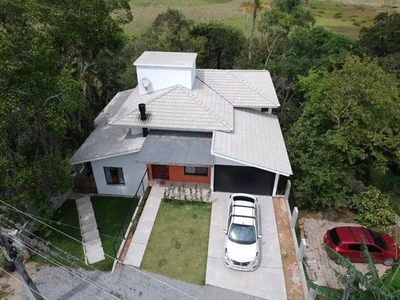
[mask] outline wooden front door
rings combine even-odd
[[[153,163],[152,168],[152,172],[154,180],[155,179],[164,179],[169,180],[169,166],[167,165],[154,165]]]

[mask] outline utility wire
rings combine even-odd
[[[125,299],[129,299],[130,298],[122,297],[118,297],[101,287],[100,287],[86,279],[80,275],[70,270],[65,266],[55,259],[50,258],[46,255],[34,248],[13,237],[9,236],[6,236],[10,238],[15,242],[13,243],[19,244],[19,243],[23,245],[29,249],[36,254],[61,268],[63,270],[67,272],[85,282],[96,288],[101,291],[109,295],[115,299],[121,299],[121,298]]]
[[[15,279],[35,293],[36,293],[46,300],[49,300],[49,298],[47,298],[40,293],[36,291],[30,287],[24,282],[19,279],[11,274],[1,267],[0,266],[0,270],[1,270],[10,276]]]
[[[78,240],[75,238],[57,229],[52,226],[45,223],[33,216],[18,209],[2,200],[0,200],[0,202],[4,204],[10,208],[31,218],[36,221],[60,233],[79,243],[83,245],[83,242]],[[174,290],[192,299],[198,300],[198,299],[191,295],[179,289],[160,280],[134,267],[129,265],[124,265],[145,276],[150,278]],[[104,255],[110,258],[114,259],[123,264],[123,262],[112,256],[106,253],[104,253]]]
[[[48,246],[49,245],[55,248],[64,253],[67,257],[67,258],[64,257],[58,253],[50,250],[50,254],[54,256],[59,257],[69,263],[71,263],[75,266],[82,271],[86,271],[85,269],[78,265],[78,264],[71,261],[68,259],[72,258],[79,262],[85,264],[83,265],[90,267],[93,271],[103,272],[101,271],[95,267],[89,264],[87,265],[85,261],[73,255],[54,245],[50,242],[45,240],[26,229],[23,229],[27,232],[36,237],[42,241]],[[15,224],[15,222],[11,220],[7,219],[3,217],[3,219],[5,219],[11,223],[11,224]],[[102,280],[100,280],[103,285],[106,286],[108,285]],[[1,221],[1,217],[0,219],[0,223],[5,224],[6,226],[10,226],[9,225]],[[123,286],[129,289],[130,287],[126,286],[128,285],[123,284]]]
[[[22,244],[26,247],[30,249],[38,255],[46,259],[52,263],[58,266],[63,266],[63,267],[68,269],[69,267],[54,258],[49,258],[49,256],[42,251],[38,249],[33,246],[26,243],[18,239],[13,239],[16,243],[20,243]],[[57,253],[50,251],[53,256],[56,256],[67,261],[68,259],[62,256]],[[85,271],[84,269],[79,266],[75,263],[70,261],[67,262],[71,262],[74,265],[81,271]],[[72,257],[78,260],[79,262],[79,259],[72,255],[67,252],[66,252],[59,248],[62,251],[68,255],[66,256]],[[88,266],[92,267],[95,270],[101,272],[101,271],[94,267],[90,265]],[[4,224],[8,226],[10,226],[9,225],[5,223],[0,220],[0,223]],[[104,286],[108,286],[104,282],[104,281],[100,280],[103,282],[101,282]],[[38,253],[36,252],[39,252],[43,254],[41,255]],[[124,286],[128,288],[128,286],[124,285]],[[32,249],[36,249],[36,251],[34,250]],[[52,245],[55,247],[57,246]],[[72,272],[71,270],[70,273]],[[128,299],[130,298],[125,298]]]

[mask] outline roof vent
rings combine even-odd
[[[147,119],[146,112],[146,105],[145,103],[141,103],[138,105],[140,113],[140,117],[141,121],[145,121]]]

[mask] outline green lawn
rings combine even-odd
[[[190,1],[184,0],[131,0],[130,2],[133,18],[132,22],[124,26],[124,30],[128,36],[134,36],[139,34],[149,27],[158,14],[165,12],[168,8],[177,9],[183,12],[187,18],[192,19],[196,22],[220,22],[244,31],[245,35],[249,36],[251,28],[251,15],[244,12],[243,7],[244,0],[194,0]],[[376,0],[359,0],[359,4],[346,4],[344,0],[342,2],[327,0],[310,0],[304,9],[310,9],[316,18],[316,25],[324,27],[333,31],[347,35],[355,39],[357,38],[361,27],[366,26],[372,26],[374,17],[381,11],[386,11],[391,12],[400,10],[397,0],[381,0],[383,6],[377,5],[366,6],[369,3],[376,4]],[[267,1],[270,5],[272,1]]]
[[[177,279],[196,284],[205,285],[205,280],[208,246],[211,212],[211,204],[200,202],[168,201],[162,200],[157,217],[155,221],[142,263],[140,268],[172,278]]]
[[[116,246],[117,252],[129,222],[126,223],[121,234],[120,229],[128,213],[130,213],[129,219],[132,217],[134,210],[138,203],[138,199],[130,198],[96,197],[91,197],[92,203],[96,218],[98,228],[103,247],[105,253],[113,257],[115,256],[114,248],[113,246],[117,236],[119,234]],[[75,201],[71,200],[67,200],[55,214],[54,221],[63,224],[52,223],[51,225],[59,230],[80,241],[82,240],[79,225],[77,210]],[[41,237],[49,241],[54,245],[60,248],[83,261],[84,257],[82,244],[56,231],[52,230],[47,227],[42,227],[39,232]],[[92,265],[98,269],[106,271],[110,271],[113,264],[113,259],[106,257],[107,259]],[[84,268],[91,268],[73,259],[74,263]],[[36,256],[34,259],[41,262],[50,263],[42,258]],[[67,261],[56,259],[66,265]]]
[[[358,38],[360,29],[363,27],[368,27],[373,25],[373,21],[375,17],[379,12],[384,11],[391,12],[396,11],[396,8],[387,6],[383,7],[379,6],[370,6],[362,5],[368,2],[361,2],[360,0],[361,5],[339,3],[339,2],[323,0],[310,0],[308,7],[316,18],[316,25],[324,27],[333,31],[347,35],[354,39]]]

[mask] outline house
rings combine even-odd
[[[292,172],[278,119],[272,112],[280,106],[269,72],[264,70],[218,70],[196,69],[196,53],[153,52],[145,51],[134,63],[137,69],[138,84],[136,88],[118,93],[94,121],[96,128],[71,159],[70,164],[79,166],[83,164],[91,168],[99,194],[126,195],[135,195],[142,179],[147,180],[159,179],[177,182],[208,183],[213,191],[242,192],[266,195],[273,195],[283,187]]]

